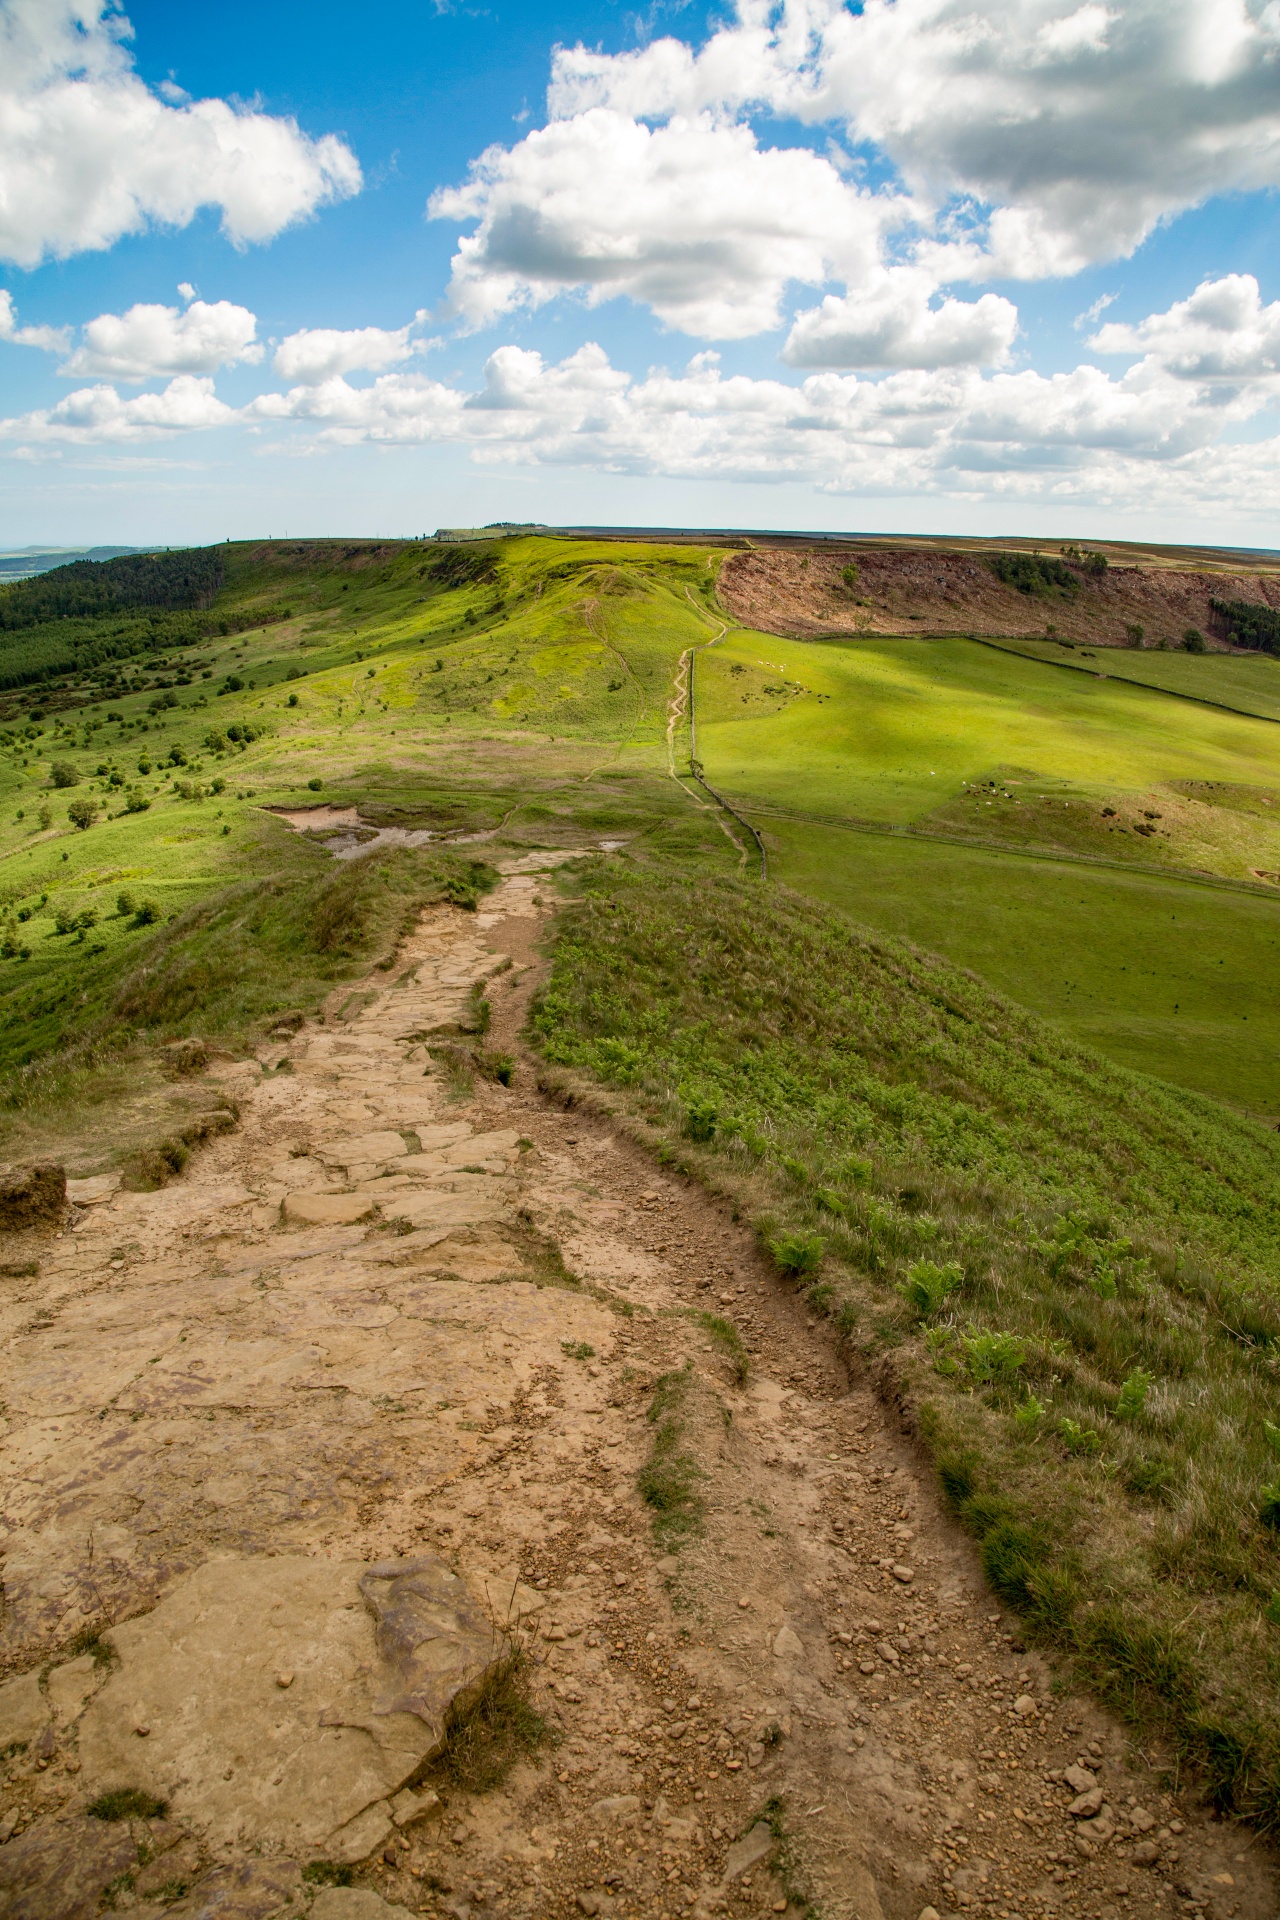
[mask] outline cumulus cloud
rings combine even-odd
[[[1235,383],[1266,380],[1280,373],[1280,301],[1264,307],[1255,277],[1235,274],[1202,283],[1189,298],[1134,325],[1110,322],[1088,342],[1100,354],[1145,354],[1182,380]]]
[[[134,382],[185,374],[207,375],[240,362],[256,362],[262,358],[262,348],[256,341],[256,317],[247,309],[223,300],[212,304],[194,300],[184,309],[156,304],[137,304],[121,315],[101,314],[84,327],[82,340],[59,370],[63,376],[76,378],[100,376]]]
[[[908,269],[891,269],[856,294],[840,297],[828,294],[819,306],[798,314],[783,350],[783,360],[795,367],[837,367],[873,370],[913,367],[924,369],[968,365],[1001,366],[1007,359],[1018,329],[1018,310],[1008,299],[989,293],[972,303],[949,297],[932,307],[932,278]]]
[[[109,384],[76,390],[54,406],[0,421],[0,438],[35,443],[64,443],[84,446],[133,443],[226,425],[235,420],[237,414],[216,397],[212,380],[181,374],[159,393],[142,394],[126,400]]]
[[[565,119],[605,108],[642,120],[763,109],[814,125],[839,125],[889,159],[920,203],[940,208],[968,196],[989,216],[989,271],[1026,277],[1073,273],[1087,264],[1128,254],[1160,221],[1223,193],[1280,185],[1280,97],[1273,82],[1280,50],[1280,8],[1260,0],[1116,0],[1110,5],[1068,0],[867,0],[856,13],[841,0],[738,0],[735,19],[697,51],[672,37],[617,57],[578,47],[557,52],[549,98],[551,113]]]
[[[761,149],[751,128],[693,116],[653,129],[614,107],[594,107],[533,132],[510,149],[492,147],[474,164],[467,184],[435,193],[428,207],[432,217],[479,222],[455,255],[450,298],[454,309],[470,326],[482,326],[515,309],[539,305],[565,289],[581,289],[592,304],[620,294],[647,305],[669,326],[704,338],[740,339],[780,325],[782,294],[790,282],[860,281],[875,270],[884,234],[906,211],[899,196],[869,192],[845,180],[830,161],[804,148]]]
[[[211,98],[168,105],[138,77],[123,43],[132,30],[109,0],[0,0],[0,256],[24,267],[109,245],[152,224],[185,226],[203,206],[220,209],[224,233],[237,245],[267,240],[325,203],[355,193],[362,183],[359,165],[347,144],[337,136],[308,137],[293,120]]]
[[[414,321],[395,331],[371,327],[350,330],[304,329],[286,337],[276,350],[272,361],[275,370],[283,379],[316,386],[334,377],[354,371],[379,372],[425,349],[427,343],[413,338],[414,331],[426,317],[425,309],[417,312]]]
[[[0,339],[13,344],[28,346],[51,352],[65,351],[69,337],[69,330],[42,325],[19,327],[17,323],[17,311],[10,293],[6,290],[0,290]]]

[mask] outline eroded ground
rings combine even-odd
[[[504,1916],[816,1913],[837,1920],[981,1912],[996,1920],[1174,1914],[1269,1920],[1277,1908],[1270,1856],[1246,1831],[1218,1820],[1022,1646],[937,1503],[922,1457],[868,1382],[850,1383],[825,1334],[763,1264],[750,1238],[695,1187],[654,1167],[611,1121],[562,1110],[540,1094],[517,1037],[536,972],[541,857],[512,865],[484,912],[430,911],[395,962],[253,1062],[211,1067],[244,1116],[240,1130],[198,1154],[185,1178],[149,1195],[83,1182],[66,1231],[12,1246],[4,1282],[4,1572],[0,1912],[33,1920],[89,1920],[105,1907],[210,1920],[314,1912],[315,1920],[385,1920],[386,1910]],[[550,1737],[491,1790],[468,1790],[434,1758],[451,1702],[463,1705],[508,1641],[519,1644]],[[512,1086],[466,1078],[427,1050],[475,1020],[480,986],[494,1010],[488,1047],[519,1056]],[[674,1454],[692,1463],[683,1536],[642,1500],[636,1482],[666,1421]],[[115,1821],[85,1811],[123,1788],[138,1796]],[[356,1887],[322,1886],[314,1861],[351,1868]]]

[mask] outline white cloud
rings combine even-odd
[[[431,216],[480,223],[458,246],[450,295],[453,308],[473,327],[518,308],[537,306],[565,289],[582,289],[592,304],[620,294],[647,305],[669,326],[705,338],[740,339],[780,325],[782,297],[789,282],[860,281],[875,270],[885,229],[902,222],[906,210],[898,196],[872,194],[845,180],[830,161],[804,148],[760,149],[750,128],[693,116],[653,130],[614,108],[598,107],[535,131],[510,149],[492,147],[474,164],[468,183],[432,196]]]
[[[867,287],[846,297],[827,295],[819,307],[798,314],[782,353],[783,360],[795,367],[838,367],[871,370],[911,367],[925,369],[965,365],[1000,366],[1006,361],[1018,329],[1018,309],[1006,299],[988,292],[974,303],[947,298],[936,307],[931,306],[932,277],[901,267],[884,273]]]
[[[315,386],[339,375],[358,370],[378,372],[424,350],[427,343],[412,338],[414,330],[426,317],[425,309],[418,312],[413,322],[395,331],[371,327],[349,330],[303,329],[282,340],[273,357],[274,370],[284,379]]]
[[[51,408],[0,421],[0,438],[38,443],[58,442],[81,445],[128,443],[227,425],[238,416],[216,397],[211,379],[180,375],[160,392],[139,395],[125,401],[110,384],[77,390]]]
[[[617,57],[577,48],[557,52],[549,98],[551,112],[562,119],[608,108],[641,120],[762,108],[815,125],[844,125],[853,139],[880,149],[920,201],[940,208],[968,196],[989,212],[990,271],[1028,277],[1066,273],[1130,252],[1161,221],[1223,193],[1280,185],[1280,96],[1274,82],[1280,51],[1280,7],[1255,0],[1116,0],[1111,7],[1060,0],[867,0],[856,14],[841,0],[737,0],[736,19],[697,51],[672,38]]]
[[[82,341],[59,370],[63,376],[76,378],[100,376],[133,382],[184,374],[212,374],[224,366],[261,360],[262,348],[256,341],[256,319],[251,311],[223,300],[212,304],[194,299],[184,310],[156,304],[137,304],[122,315],[101,314],[84,327]]]
[[[6,290],[0,290],[0,339],[13,344],[29,346],[52,352],[66,351],[70,332],[67,328],[58,329],[43,325],[21,327],[17,326],[17,313],[11,294]]]
[[[1190,297],[1134,326],[1111,322],[1088,342],[1101,354],[1146,354],[1180,379],[1204,382],[1233,383],[1268,380],[1280,373],[1280,301],[1264,307],[1257,281],[1252,275],[1235,274],[1202,283]]]
[[[131,29],[109,0],[0,0],[0,257],[29,268],[46,258],[109,247],[122,236],[155,224],[184,227],[203,206],[221,209],[223,230],[238,245],[266,240],[327,202],[358,191],[361,170],[347,143],[332,134],[313,140],[291,120],[214,99],[167,105],[137,76],[122,43]]]

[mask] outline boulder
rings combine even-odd
[[[319,1559],[239,1556],[213,1560],[179,1581],[151,1612],[123,1623],[104,1635],[119,1657],[80,1720],[82,1783],[89,1797],[127,1782],[170,1802],[173,1816],[217,1847],[245,1844],[348,1863],[367,1857],[393,1832],[392,1801],[442,1745],[449,1717],[470,1705],[506,1648],[475,1597],[445,1565],[429,1556],[379,1564]]]

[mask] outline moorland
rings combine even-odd
[[[194,1035],[243,1054],[393,948],[420,900],[477,898],[488,860],[525,849],[575,850],[531,1039],[567,1090],[631,1117],[656,1154],[728,1197],[843,1342],[902,1401],[999,1593],[1111,1703],[1168,1734],[1229,1803],[1268,1824],[1280,1817],[1280,1260],[1276,1253],[1280,1027],[1272,986],[1280,923],[1280,664],[1267,649],[1280,572],[1227,555],[925,547],[774,548],[536,536],[462,542],[269,542],[72,568],[0,592],[0,1056],[4,1158],[55,1156],[81,1174],[135,1155],[199,1104],[198,1084],[173,1090],[172,1045]]]

